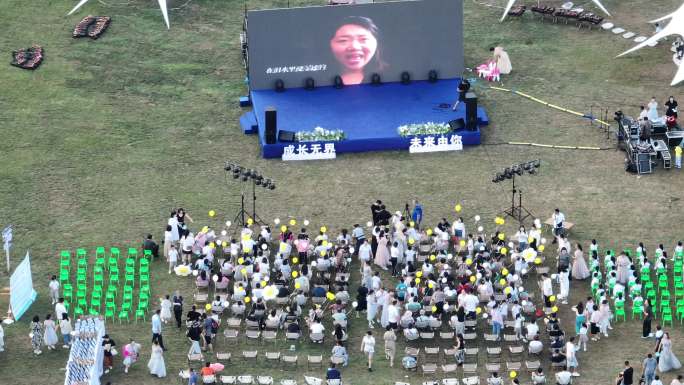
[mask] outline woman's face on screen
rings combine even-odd
[[[361,26],[353,24],[347,24],[340,27],[336,32],[330,43],[332,52],[336,59],[348,70],[361,70],[368,64],[375,54],[377,49],[377,40],[373,34],[368,30]]]

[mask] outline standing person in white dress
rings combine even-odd
[[[375,349],[375,340],[372,335],[372,331],[369,330],[365,336],[363,337],[361,347],[361,351],[368,356],[368,371],[372,373],[372,361]]]
[[[169,267],[168,272],[168,274],[171,274],[174,270],[178,262],[178,255],[179,257],[178,248],[173,244],[171,244],[169,249],[167,259]]]
[[[176,210],[173,210],[168,220],[167,225],[172,227],[171,228],[171,237],[170,237],[172,242],[177,242],[179,241],[180,237],[178,229],[179,224],[176,213]]]
[[[652,97],[650,101],[647,106],[648,106],[648,112],[647,116],[650,121],[652,122],[656,122],[660,119],[658,114],[657,107],[658,109],[658,104],[655,97]]]
[[[167,225],[164,233],[163,246],[163,255],[168,261],[170,247],[174,244],[173,237],[172,229],[171,225]]]
[[[59,298],[58,302],[55,305],[55,311],[56,319],[58,320],[62,320],[62,316],[64,313],[68,313],[65,305],[64,304],[64,298]]]
[[[662,373],[674,370],[681,368],[681,363],[674,354],[672,350],[672,342],[670,338],[669,332],[665,332],[660,344],[658,370]]]
[[[173,320],[173,316],[172,311],[173,304],[170,299],[170,295],[166,294],[164,299],[160,299],[161,314],[160,315],[162,322],[166,324],[167,323]]]
[[[56,332],[56,326],[54,320],[52,320],[52,314],[47,314],[44,323],[44,343],[48,348],[50,350],[54,350],[55,346],[58,342],[58,338]]]
[[[367,318],[369,330],[375,327],[374,322],[377,310],[377,303],[376,296],[373,290],[370,290],[367,295],[366,302],[367,300]]]
[[[4,352],[4,330],[1,323],[0,324],[0,352]]]
[[[163,350],[160,346],[158,341],[155,340],[152,346],[151,357],[148,363],[148,367],[150,374],[155,375],[160,378],[166,377],[166,370],[163,355]]]
[[[63,313],[62,318],[59,322],[60,331],[63,337],[63,344],[64,342],[63,348],[69,348],[71,344],[71,333],[73,330],[70,320],[67,313]]]
[[[564,227],[565,216],[564,215],[558,208],[556,208],[553,213],[552,218],[554,226],[553,230],[555,237],[553,243],[557,243],[557,238],[563,233]]]
[[[52,275],[51,279],[49,283],[49,288],[51,303],[53,305],[57,303],[60,296],[59,297],[60,284],[58,280],[57,279],[56,275]]]
[[[567,304],[568,300],[570,287],[569,272],[567,268],[563,268],[558,274],[559,278],[560,290],[558,297],[562,304]]]

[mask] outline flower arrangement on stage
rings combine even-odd
[[[305,142],[328,141],[340,141],[344,139],[345,135],[344,131],[340,130],[331,130],[325,129],[321,127],[317,127],[312,131],[300,131],[296,132],[295,137],[298,142]]]
[[[451,131],[449,124],[445,123],[425,122],[427,123],[418,123],[399,126],[397,130],[400,136],[404,136],[429,135],[445,134]]]

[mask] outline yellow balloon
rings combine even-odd
[[[426,232],[427,235],[430,236],[431,236],[433,232],[432,229],[427,229]]]
[[[420,278],[415,278],[415,280],[416,284],[420,284],[421,281]]]
[[[500,279],[499,283],[502,287],[503,286],[506,284],[506,280],[502,278],[503,279]]]
[[[464,247],[466,245],[466,241],[462,239],[462,240],[459,241],[459,245],[462,247]]]
[[[505,220],[506,219],[502,218],[500,220],[500,225],[504,225],[505,224]]]
[[[252,299],[248,296],[244,298],[244,302],[247,303],[249,303],[251,300]]]
[[[253,223],[253,219],[252,218],[248,218],[247,220],[247,224],[250,225],[254,224]]]
[[[209,244],[210,248],[215,248],[216,247],[214,242],[212,242]]]
[[[225,241],[223,241],[221,245],[223,246],[221,247],[225,247],[223,248],[227,247],[228,243]]]
[[[289,223],[291,226],[295,226],[296,224],[297,223],[295,219],[291,219],[289,222]]]
[[[294,286],[296,288],[294,289],[299,289],[301,288],[301,284],[298,282],[296,282]]]
[[[535,258],[534,262],[536,265],[540,265],[542,262],[541,258]]]
[[[205,307],[206,310],[209,311],[213,308],[212,307],[211,304],[206,304]]]
[[[470,282],[474,283],[474,281],[475,283],[477,279],[476,276],[472,275],[474,276],[470,276]]]
[[[480,314],[482,312],[482,308],[480,307],[476,307],[475,312],[476,310],[476,314]]]
[[[500,250],[500,253],[503,254],[507,254],[508,250],[506,247],[502,247]]]
[[[462,210],[462,206],[460,204],[456,204],[454,208],[456,212],[460,212]]]
[[[505,234],[503,233],[499,233],[498,235],[498,239],[501,240],[505,240]]]
[[[325,250],[321,250],[320,253],[321,256],[325,256],[326,255],[326,251]]]
[[[555,313],[559,311],[557,310],[559,310],[557,306],[553,306],[551,310]]]
[[[550,303],[551,302],[555,302],[556,301],[556,297],[555,295],[551,295],[549,298]]]
[[[328,242],[327,240],[323,240],[321,244],[322,244],[322,246],[326,247],[328,246]]]
[[[247,234],[243,234],[241,238],[243,240],[249,240],[250,238],[251,237]]]
[[[428,286],[430,289],[434,288],[434,285],[431,281],[429,284],[428,282]]]
[[[292,263],[297,264],[298,264],[299,261],[297,257],[293,257],[292,259]]]
[[[505,276],[509,275],[509,270],[508,272],[507,268],[503,268],[502,270],[502,274]]]
[[[247,269],[243,268],[242,270],[241,268],[241,274],[243,275],[247,275]]]
[[[268,283],[267,284],[267,280],[266,282],[265,280],[261,282],[261,286],[262,288],[266,287]]]
[[[540,245],[538,248],[539,251],[542,252],[545,250],[545,246],[544,245]]]
[[[245,248],[244,251],[246,253],[251,253],[252,249],[250,248]]]
[[[504,293],[506,294],[510,294],[512,290],[511,287],[507,287],[504,289]]]
[[[467,258],[465,262],[466,262],[467,265],[471,265],[473,262],[471,258]]]
[[[279,248],[280,252],[285,252],[287,249],[287,244],[285,242],[281,242],[279,245]]]
[[[322,226],[320,229],[320,230],[322,233],[326,233],[327,232],[327,228],[326,226]]]
[[[431,309],[433,313],[437,312],[437,307],[433,305]]]
[[[333,292],[329,292],[326,294],[326,298],[331,301],[335,299],[335,294],[331,293]]]
[[[416,271],[416,276],[420,278],[420,276],[421,278],[423,274],[422,271],[418,271],[417,273]]]
[[[511,379],[512,378],[516,378],[517,376],[517,372],[515,371],[511,371],[509,375]]]
[[[214,217],[216,214],[217,213],[213,210],[210,210],[208,213],[209,217]]]
[[[408,244],[411,245],[412,245],[416,242],[415,241],[413,238],[409,238],[408,240]]]
[[[530,236],[528,238],[528,243],[532,243],[535,239],[534,237]]]
[[[409,223],[410,227],[415,227],[415,223],[416,222],[412,221]]]
[[[207,233],[209,229],[209,227],[208,226],[204,226],[201,231],[203,233]]]
[[[287,226],[283,225],[280,227],[281,232],[286,232],[287,230]]]
[[[436,257],[433,253],[431,256],[430,254],[430,260],[433,261],[437,258]]]
[[[293,278],[296,278],[298,276],[298,272],[296,271],[292,271],[291,275],[292,275]]]

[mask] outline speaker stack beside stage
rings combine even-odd
[[[273,107],[267,107],[265,110],[265,140],[267,144],[275,144],[277,135],[277,110]]]
[[[468,92],[465,96],[466,114],[466,129],[472,131],[476,130],[478,121],[477,118],[477,99],[476,95],[472,92]]]

